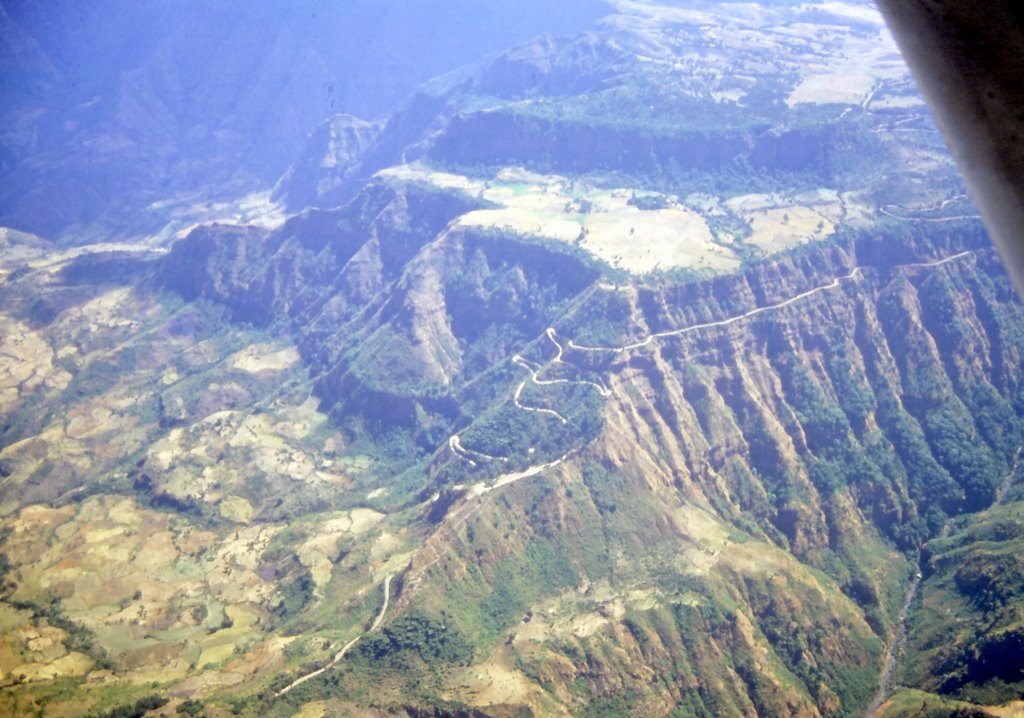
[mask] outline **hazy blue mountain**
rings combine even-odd
[[[396,110],[417,84],[544,32],[575,32],[588,26],[607,9],[600,0],[572,0],[560,3],[497,1],[383,0],[274,2],[128,2],[124,0],[96,3],[31,0],[0,5],[0,84],[2,134],[0,138],[0,224],[72,241],[100,220],[124,235],[152,229],[155,218],[124,213],[185,193],[202,200],[213,191],[222,195],[270,186],[296,156],[307,134],[332,113],[344,112],[373,120]]]

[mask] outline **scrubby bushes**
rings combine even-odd
[[[374,663],[382,663],[399,668],[405,667],[412,659],[417,658],[429,665],[460,663],[467,661],[472,656],[472,644],[451,623],[446,615],[436,618],[418,613],[413,613],[393,621],[379,633],[366,636],[356,647],[353,653],[353,659]]]

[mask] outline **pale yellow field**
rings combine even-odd
[[[5,550],[19,565],[15,598],[30,599],[51,593],[61,597],[63,610],[92,629],[102,645],[128,667],[128,680],[140,683],[186,675],[191,665],[218,664],[261,637],[257,619],[274,605],[277,587],[256,573],[270,539],[283,527],[278,525],[243,528],[221,540],[211,533],[186,527],[169,516],[141,507],[129,497],[92,497],[78,506],[57,509],[30,505],[2,523],[13,532]],[[31,617],[26,613],[0,616],[5,630],[0,635],[0,669],[9,675],[25,675],[27,680],[45,680],[57,675],[84,675],[93,669],[92,659],[63,649],[64,631],[54,628],[35,628],[26,622]],[[232,625],[221,625],[226,616]]]
[[[749,214],[747,218],[751,225],[752,234],[746,241],[767,253],[771,254],[789,249],[812,240],[821,239],[831,235],[834,231],[833,223],[817,212],[809,208],[798,206],[764,210]]]
[[[492,181],[484,182],[447,173],[434,172],[422,165],[407,165],[383,171],[380,176],[406,181],[429,182],[439,187],[464,190],[498,206],[472,211],[457,219],[457,226],[495,229],[576,244],[609,264],[636,274],[676,268],[692,268],[726,272],[738,268],[740,261],[732,250],[715,243],[714,237],[702,216],[671,198],[664,209],[642,210],[630,204],[630,197],[649,193],[627,189],[609,190],[590,187],[559,176],[537,174],[518,168],[505,168]]]
[[[757,194],[738,196],[725,201],[723,206],[748,222],[751,228],[751,236],[744,241],[767,254],[784,251],[804,243],[826,238],[835,232],[835,224],[841,220],[844,210],[838,194],[831,190],[823,189],[796,197],[786,197],[776,194]]]
[[[269,344],[260,344],[251,346],[230,356],[228,360],[229,366],[235,370],[258,375],[272,374],[294,366],[300,359],[297,349],[293,347],[281,347]]]
[[[54,352],[43,337],[23,323],[5,315],[0,315],[0,414],[10,413],[20,402],[20,397],[44,384],[60,391],[66,388],[71,377],[67,372],[56,370],[54,366]]]
[[[442,188],[463,190],[496,206],[464,213],[452,224],[466,228],[487,228],[574,244],[611,265],[637,275],[681,268],[717,273],[735,272],[742,264],[734,242],[735,230],[712,230],[709,223],[732,216],[750,225],[752,235],[743,241],[763,254],[772,254],[833,235],[837,222],[852,220],[861,207],[853,198],[825,188],[792,196],[757,194],[723,198],[708,194],[693,194],[682,203],[678,198],[632,189],[601,189],[560,176],[538,174],[519,168],[505,168],[487,182],[448,173],[436,172],[419,163],[386,169],[377,176],[405,182],[426,182]],[[639,209],[632,201],[634,197],[660,197],[659,209]]]
[[[994,706],[985,708],[988,712],[1001,718],[1024,718],[1024,701],[1015,701],[1001,706]]]
[[[720,271],[729,271],[739,267],[740,261],[733,251],[714,243],[711,232],[706,223],[696,212],[680,207],[645,212],[629,206],[627,210],[595,214],[588,218],[582,246],[613,265],[637,274],[661,269],[682,268],[705,268]]]
[[[309,569],[317,587],[321,588],[330,581],[340,540],[347,535],[358,535],[364,533],[386,517],[385,515],[368,509],[356,509],[340,513],[321,522],[307,541],[299,548],[297,555],[301,563]]]

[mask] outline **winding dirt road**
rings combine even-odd
[[[883,207],[879,207],[879,211],[885,215],[900,220],[938,223],[969,220],[981,220],[980,215],[962,215],[938,218],[918,217],[910,217],[898,215],[890,211]]]
[[[602,397],[606,398],[612,396],[610,390],[601,384],[584,379],[544,379],[540,378],[538,369],[520,355],[516,354],[512,358],[513,363],[529,372],[529,381],[538,386],[580,384],[594,387]],[[526,405],[521,402],[521,395],[526,385],[526,379],[518,385],[514,395],[514,404],[522,410],[549,415],[558,419],[564,424],[568,424],[568,419],[558,412],[550,409]],[[564,349],[557,339],[555,330],[552,326],[545,330],[545,335],[555,346],[557,350],[556,356],[550,361],[553,363],[565,363],[563,359]]]
[[[622,353],[642,348],[659,339],[676,337],[707,329],[729,326],[766,312],[782,309],[822,292],[837,288],[843,281],[852,281],[863,273],[863,267],[856,267],[847,274],[836,278],[828,283],[801,293],[781,302],[756,308],[739,315],[720,320],[693,325],[677,329],[654,333],[639,341],[619,346],[592,346],[580,345],[570,339],[566,343],[570,349],[583,352]],[[513,398],[515,404],[520,410],[551,416],[567,425],[569,419],[555,410],[522,404],[521,396],[528,380],[539,386],[576,383],[593,386],[603,397],[608,398],[613,394],[606,386],[588,380],[548,379],[540,378],[538,369],[517,353],[511,358],[514,363],[529,372],[529,377],[517,386]],[[508,461],[508,457],[495,457],[463,447],[457,434],[448,439],[452,451],[475,467],[474,458]],[[938,260],[898,265],[902,269],[927,268],[937,267],[973,254],[976,250],[967,250]],[[558,340],[555,328],[549,327],[544,331],[547,338],[555,345],[557,352],[551,363],[569,363],[564,360],[564,348]]]
[[[520,410],[552,416],[560,420],[564,424],[568,424],[568,419],[558,412],[550,409],[535,407],[523,404],[520,399],[522,392],[525,388],[527,379],[518,385],[513,398],[515,404]],[[514,363],[530,372],[530,379],[535,383],[541,383],[537,381],[537,373],[520,355],[516,355],[512,358]],[[559,383],[564,380],[553,380],[546,383]]]
[[[533,372],[532,378],[534,382],[539,385],[562,383],[577,383],[591,386],[595,388],[601,396],[606,398],[611,396],[611,392],[605,385],[583,379],[573,381],[564,379],[558,380],[540,380],[537,376],[537,372]],[[567,364],[563,359],[564,351],[556,336],[556,330],[552,327],[548,327],[545,333],[548,338],[555,346],[557,350],[556,356],[552,359],[552,363],[560,363]]]
[[[462,445],[460,436],[456,433],[449,438],[449,447],[453,453],[467,461],[473,467],[477,466],[475,459],[486,461],[496,461],[507,462],[509,458],[503,457],[495,456],[467,448]]]
[[[693,325],[678,329],[654,333],[639,341],[621,346],[591,346],[579,345],[570,339],[567,345],[574,350],[586,352],[597,352],[620,353],[635,350],[649,345],[657,339],[679,336],[706,329],[727,326],[769,311],[778,310],[822,292],[837,288],[842,282],[854,279],[865,271],[860,266],[845,275],[837,278],[826,284],[801,293],[781,302],[756,308],[740,315],[721,320]],[[898,265],[902,268],[936,267],[972,254],[976,250],[968,250],[943,259],[927,262]]]
[[[856,267],[847,274],[781,302],[756,308],[734,317],[651,334],[643,340],[617,347],[587,346],[577,344],[570,339],[566,346],[576,351],[620,353],[642,348],[659,339],[680,336],[701,330],[728,326],[763,313],[784,308],[822,292],[837,288],[845,281],[853,281],[864,272],[864,268]],[[899,614],[897,628],[886,648],[884,668],[879,680],[879,690],[865,714],[868,718],[872,718],[889,694],[891,680],[899,652],[907,641],[906,618],[920,588],[921,576],[919,571],[909,587]],[[470,487],[464,503],[454,513],[462,513],[446,528],[455,531],[477,512],[474,500],[491,491],[537,475],[561,464],[579,449],[573,449],[556,460],[499,476],[490,484],[481,482]],[[515,405],[524,411],[552,415],[567,424],[567,418],[552,410],[523,405],[519,399],[528,380],[540,386],[575,383],[584,383],[595,387],[603,397],[610,397],[612,393],[607,387],[585,380],[543,379],[538,376],[539,370],[518,354],[513,356],[513,362],[529,372],[529,378],[519,384],[514,395]],[[968,250],[937,260],[899,265],[903,269],[929,268],[943,265],[973,254],[976,250]],[[449,446],[455,454],[475,465],[471,456],[508,460],[472,451],[462,446],[456,433],[449,440]],[[361,636],[347,644],[330,665],[298,680],[277,695],[283,694],[296,685],[319,674],[339,661]],[[551,363],[564,363],[564,350],[553,327],[545,329],[546,337],[555,345],[557,352]],[[410,576],[410,585],[419,582],[426,570],[442,559],[435,547],[435,557],[416,571],[416,576]],[[998,493],[997,503],[1001,502],[1007,491],[1021,455],[1019,448],[1012,469]],[[385,583],[385,604],[370,630],[377,630],[387,606],[389,576]]]
[[[394,575],[390,574],[385,577],[383,584],[383,591],[384,597],[382,605],[370,628],[364,633],[357,636],[344,645],[335,655],[331,662],[320,668],[298,678],[275,694],[275,698],[281,697],[300,685],[321,675],[338,664],[352,647],[358,643],[366,634],[377,631],[382,623],[390,603],[390,585]]]
[[[721,320],[693,325],[688,327],[651,334],[641,341],[617,347],[593,346],[578,345],[570,339],[567,345],[572,349],[585,352],[601,352],[620,353],[635,350],[649,345],[657,339],[679,336],[706,329],[727,326],[744,320],[765,312],[780,309],[819,293],[838,287],[841,282],[853,279],[862,272],[862,268],[856,267],[848,274],[833,280],[828,284],[817,287],[799,294],[787,300],[776,304],[758,307],[743,314]]]
[[[830,282],[798,294],[784,301],[756,308],[734,317],[651,334],[642,340],[620,346],[585,346],[568,339],[567,345],[572,351],[622,353],[648,346],[658,339],[680,336],[707,329],[728,326],[769,311],[779,310],[820,293],[837,288],[845,281],[853,281],[865,271],[862,267],[856,267],[847,274],[836,278]],[[865,714],[868,718],[872,718],[889,695],[891,680],[899,653],[907,641],[906,618],[919,590],[922,575],[918,572],[909,587],[899,614],[897,627],[885,650],[885,664],[879,680],[879,689]],[[490,485],[481,482],[469,488],[465,502],[456,510],[461,513],[447,528],[453,532],[477,512],[474,500],[491,491],[537,475],[562,463],[578,449],[573,449],[556,460],[498,476]],[[588,384],[597,389],[603,397],[610,397],[612,393],[607,387],[587,380],[543,379],[539,377],[539,369],[516,353],[512,359],[514,363],[529,372],[529,377],[518,385],[514,395],[515,405],[522,410],[554,416],[566,424],[568,420],[556,411],[522,404],[520,398],[528,380],[539,386],[576,383]],[[976,250],[968,250],[937,260],[899,265],[901,269],[929,268],[943,265],[973,254]],[[495,459],[499,458],[465,449],[456,433],[449,440],[449,446],[454,453],[474,465],[473,456]],[[564,363],[564,350],[553,327],[545,329],[546,337],[555,345],[557,352],[551,363]],[[279,694],[322,672],[341,659],[347,651],[361,636],[349,643],[328,666],[298,680]],[[1010,485],[1021,455],[1020,448],[1014,460],[1014,465],[998,493],[997,504],[1002,501]],[[442,559],[439,552],[432,560],[416,571],[417,576],[410,576],[410,585],[419,582],[426,570]],[[370,630],[376,630],[387,606],[388,585],[385,581],[385,606]]]

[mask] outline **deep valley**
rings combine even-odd
[[[531,40],[447,81],[426,84],[384,120],[335,115],[314,131],[272,188],[194,206],[130,236],[94,243],[109,217],[81,235],[69,224],[57,241],[13,227],[0,230],[0,710],[9,715],[405,716],[1015,716],[1023,709],[1024,373],[1024,310],[875,10],[864,3],[621,2],[588,31]]]

